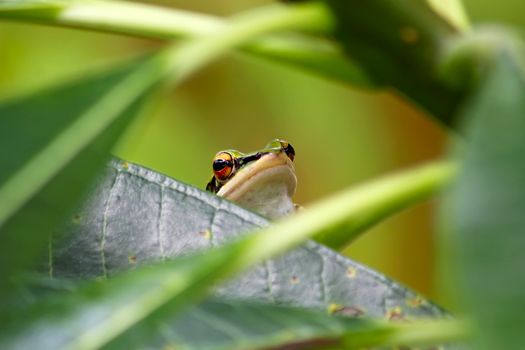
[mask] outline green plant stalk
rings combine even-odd
[[[317,234],[313,239],[336,250],[341,250],[357,238],[357,234],[362,232],[379,221],[430,196],[438,191],[450,180],[457,170],[454,163],[437,163],[417,168],[409,172],[389,178],[389,182],[376,187],[376,193],[366,191],[362,186],[355,190],[351,189],[341,195],[341,201],[331,209],[327,209],[325,216],[331,211],[333,216],[337,209],[342,206],[346,208],[358,207],[361,212],[360,219],[355,218],[344,225],[338,230],[334,232]],[[312,224],[316,223],[314,218]]]
[[[75,0],[71,1],[51,0],[45,3],[48,7],[37,1],[18,2],[18,5],[4,6],[0,3],[0,18],[58,26],[62,26],[146,37],[170,39],[177,37],[192,37],[212,34],[226,26],[226,21],[215,16],[196,13],[188,11],[159,7],[145,4],[122,1],[90,0]],[[292,6],[283,4],[274,4],[274,7],[282,9],[293,7],[303,7],[317,13],[317,19],[303,23],[302,27],[292,29],[304,29],[312,31],[329,32],[333,24],[330,14],[322,3],[315,3]]]
[[[46,3],[47,9],[39,2],[27,2],[2,8],[0,4],[0,18],[11,20],[55,26],[60,26],[161,39],[189,38],[214,34],[227,26],[227,22],[221,18],[192,12],[123,1],[79,0],[68,2],[54,0]],[[345,81],[364,87],[372,87],[368,78],[351,60],[346,57],[335,43],[304,35],[294,35],[278,34],[254,39],[240,47],[243,51],[257,56],[313,71],[339,81]],[[331,17],[322,4],[312,5],[312,10],[317,12],[317,19],[304,24],[302,28],[312,31],[329,32],[332,26]],[[280,5],[284,8],[292,6]]]
[[[408,322],[377,322],[376,329],[368,329],[361,333],[353,332],[347,336],[343,336],[341,348],[348,349],[359,349],[363,347],[378,346],[427,346],[435,344],[446,343],[464,340],[471,334],[471,323],[464,320],[451,319],[433,320],[423,320]]]
[[[287,30],[311,28],[313,23],[320,23],[327,19],[323,5],[316,3],[293,6],[286,6],[279,4],[263,7],[256,11],[234,16],[222,30],[187,43],[183,43],[179,48],[168,53],[166,57],[173,72],[171,82],[178,83],[200,68],[221,56],[233,48],[238,47],[262,35]]]

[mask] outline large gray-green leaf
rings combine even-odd
[[[5,344],[39,344],[52,348],[59,347],[93,349],[106,345],[123,349],[146,344],[160,332],[156,325],[167,320],[168,314],[175,313],[204,295],[215,283],[268,256],[300,242],[299,238],[316,233],[324,227],[311,222],[311,216],[317,221],[320,214],[327,215],[327,205],[344,202],[345,196],[338,196],[312,207],[308,215],[300,214],[264,229],[259,233],[216,249],[202,251],[197,255],[177,259],[120,274],[116,273],[151,261],[195,251],[198,247],[221,244],[236,235],[243,228],[266,224],[265,220],[209,193],[182,184],[146,169],[123,162],[116,162],[109,166],[107,174],[84,212],[80,211],[69,224],[70,235],[50,246],[49,274],[91,277],[115,276],[108,280],[86,282],[77,292],[51,301],[51,307],[45,301],[27,309],[13,309],[5,299],[3,303],[7,316],[0,330],[0,337]],[[217,293],[228,298],[252,299],[335,311],[345,314],[397,319],[446,316],[444,312],[427,301],[393,282],[314,243],[310,243],[279,258],[264,263],[235,281],[220,288]],[[363,187],[363,193],[375,194],[381,189],[399,182],[388,179]],[[331,228],[340,218],[335,214],[335,221],[329,217],[322,220]],[[365,212],[352,211],[357,218]],[[362,194],[364,208],[368,208]],[[282,237],[288,229],[289,237]]]
[[[486,47],[498,48],[499,52],[488,58],[484,65],[485,69],[474,72],[473,76],[479,79],[478,89],[465,107],[463,115],[467,123],[466,133],[468,140],[464,152],[464,165],[452,195],[452,232],[456,234],[450,238],[451,243],[457,243],[459,281],[447,281],[461,286],[462,301],[479,326],[477,334],[479,349],[523,349],[523,336],[525,329],[525,273],[525,183],[525,75],[522,64],[524,55],[516,55],[515,49],[501,48],[508,43],[504,40],[494,40],[491,45],[479,45],[480,52],[487,52]]]
[[[108,152],[126,125],[136,113],[141,102],[151,89],[155,79],[156,62],[142,59],[118,69],[97,76],[44,91],[31,96],[1,103],[0,108],[0,163],[3,167],[0,176],[0,286],[4,287],[12,272],[21,265],[30,262],[32,256],[46,246],[49,235],[77,202],[94,176],[108,160]]]
[[[196,251],[218,246],[245,232],[268,224],[267,220],[220,198],[139,166],[120,161],[113,161],[107,168],[106,173],[85,206],[69,221],[67,228],[69,239],[54,241],[48,264],[54,276],[91,278],[114,275],[118,272],[170,257],[187,255]],[[219,295],[231,296],[326,309],[335,305],[344,306],[360,310],[369,316],[382,317],[395,310],[410,317],[443,315],[441,309],[407,289],[381,275],[314,242],[309,242],[285,255],[258,266],[243,276],[219,289]]]

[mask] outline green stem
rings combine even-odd
[[[31,1],[10,6],[0,5],[0,17],[5,19],[25,22],[92,30],[155,38],[190,37],[209,34],[224,27],[224,22],[216,17],[179,10],[165,8],[143,4],[121,1],[85,0],[66,2],[58,0],[46,2],[47,7],[40,3]]]
[[[0,5],[0,18],[24,22],[92,30],[159,39],[183,38],[213,35],[227,27],[228,21],[213,16],[131,2],[90,0],[66,2],[58,0],[52,0],[44,3],[34,1],[22,3],[18,2],[10,6]],[[259,38],[255,38],[241,47],[244,51],[258,56],[312,71],[334,79],[348,82],[364,87],[371,85],[365,74],[349,59],[343,53],[337,44],[310,36],[280,34]],[[299,27],[290,29],[304,29],[328,32],[333,25],[331,17],[322,4],[308,4],[312,16],[311,21],[303,22]],[[297,7],[295,6],[278,4],[274,6],[282,11]]]
[[[90,0],[79,0],[73,1],[51,0],[44,3],[36,1],[3,5],[0,5],[0,17],[7,19],[51,25],[69,27],[156,38],[190,37],[211,34],[226,27],[226,22],[218,17],[180,10],[124,1]],[[302,29],[319,30],[325,31],[331,28],[332,22],[329,14],[321,3],[292,6],[275,3],[275,8],[304,7],[318,13],[319,17],[314,22],[306,23]]]
[[[34,1],[16,2],[12,5],[0,5],[0,18],[57,26],[61,26],[156,38],[192,37],[212,34],[226,26],[226,21],[214,16],[195,13],[188,11],[159,7],[150,5],[123,1],[89,0],[76,0],[72,1],[52,0],[44,2]],[[294,7],[298,7],[317,13],[317,18],[309,22],[305,22],[301,28],[293,28],[327,32],[331,29],[333,24],[329,13],[324,5],[319,2],[292,6],[281,4],[274,4],[274,8],[284,9]]]
[[[337,203],[333,203],[333,208],[341,208],[341,211],[353,211],[352,220],[344,224],[339,230],[316,234],[315,240],[336,250],[340,250],[357,238],[358,234],[379,221],[428,197],[435,193],[450,179],[456,170],[455,164],[447,162],[440,162],[417,168],[373,182],[366,186],[348,190],[337,198]]]
[[[442,320],[420,320],[409,322],[390,322],[379,323],[376,328],[371,328],[359,333],[353,332],[343,339],[343,348],[348,349],[357,349],[365,346],[369,347],[374,346],[419,346],[417,345],[426,346],[460,341],[468,338],[470,332],[471,324],[463,320],[451,319],[444,319]]]
[[[242,243],[247,245],[242,249],[248,253],[240,259],[239,265],[246,266],[258,262],[270,256],[281,253],[302,242],[309,237],[314,237],[323,242],[336,247],[354,239],[368,227],[392,213],[435,192],[452,179],[457,170],[456,164],[449,161],[441,161],[381,178],[360,186],[343,191],[269,227]]]
[[[270,5],[232,18],[224,28],[214,33],[186,43],[168,53],[166,57],[174,72],[173,80],[178,83],[192,73],[233,48],[241,46],[262,35],[285,30],[311,27],[313,23],[318,23],[327,18],[318,3],[308,4],[290,7],[279,4]]]

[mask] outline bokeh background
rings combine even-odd
[[[196,186],[203,188],[211,175],[211,158],[219,150],[229,147],[249,152],[264,146],[268,140],[277,137],[290,141],[297,151],[296,166],[299,182],[296,201],[304,206],[337,191],[389,172],[441,157],[446,154],[447,131],[429,117],[389,91],[364,91],[321,78],[303,71],[242,54],[232,54],[202,71],[175,90],[161,93],[147,108],[147,112],[130,127],[114,152],[118,156],[149,167]],[[55,28],[17,23],[0,22],[0,99],[7,99],[87,74],[163,45],[163,42],[69,29]],[[436,236],[434,208],[436,201],[422,203],[387,220],[370,230],[345,251],[347,255],[376,269],[439,302],[447,304],[435,281],[436,257],[435,244]],[[474,23],[499,22],[523,32],[525,24],[525,2],[521,0],[465,0],[465,6],[470,17]],[[157,4],[224,16],[270,2],[261,0],[156,1]]]

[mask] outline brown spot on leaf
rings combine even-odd
[[[413,44],[417,43],[419,39],[419,35],[418,31],[414,28],[409,26],[404,27],[400,28],[400,37],[402,41],[408,44]]]
[[[129,257],[128,255],[128,260],[130,264],[135,264],[137,261],[137,256],[135,255],[130,255]]]
[[[72,218],[72,222],[75,224],[79,224],[81,222],[82,216],[79,214],[75,214]]]
[[[397,306],[393,308],[388,310],[386,313],[385,317],[387,320],[396,321],[404,320],[406,319],[402,309],[400,306]]]
[[[328,314],[336,314],[343,315],[351,317],[358,317],[363,315],[366,313],[365,310],[356,306],[347,306],[340,304],[333,303],[328,305],[327,310]]]
[[[211,237],[211,231],[208,229],[205,230],[201,231],[200,230],[199,235],[202,236],[204,238],[209,240]]]
[[[299,277],[294,275],[294,276],[291,277],[290,282],[292,284],[296,284],[300,283],[300,281]]]
[[[365,311],[362,309],[358,307],[354,306],[342,306],[342,307],[334,311],[333,314],[344,315],[344,316],[353,317],[359,317],[364,315]]]
[[[355,267],[354,267],[351,266],[346,269],[346,276],[349,278],[355,278],[357,274],[357,271]]]
[[[414,308],[420,307],[424,302],[424,299],[420,296],[415,296],[415,297],[407,299],[406,302],[407,306]]]

